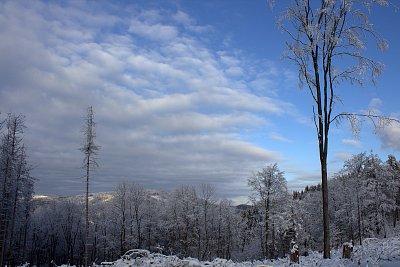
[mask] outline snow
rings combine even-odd
[[[192,258],[180,259],[174,256],[166,256],[162,259],[154,259],[154,264],[151,264],[150,261],[143,260],[142,265],[132,265],[135,266],[158,266],[201,267],[251,267],[272,266],[276,267],[293,266],[323,266],[327,267],[352,266],[364,266],[364,267],[381,266],[391,267],[396,266],[400,266],[400,237],[395,238],[381,239],[365,239],[362,246],[354,246],[352,259],[342,259],[342,249],[332,250],[332,259],[323,259],[323,255],[321,253],[311,252],[309,256],[300,256],[300,264],[290,263],[288,258],[273,260],[245,262],[234,262],[231,260],[220,259],[218,258],[210,262],[203,262]],[[120,261],[116,267],[127,267],[132,263]],[[155,265],[156,262],[162,265]],[[350,242],[348,245],[352,245]]]
[[[387,267],[396,267],[400,266],[400,237],[392,237],[394,238],[380,239],[372,238],[364,240],[362,246],[355,245],[351,259],[341,259],[341,248],[331,251],[331,259],[323,259],[322,253],[312,252],[307,256],[300,256],[300,264],[290,263],[288,258],[273,260],[259,260],[243,262],[236,262],[229,260],[217,258],[212,261],[200,261],[194,258],[187,258],[181,259],[173,255],[169,256],[156,253],[147,252],[145,257],[129,258],[125,257],[113,262],[108,262],[104,265],[100,264],[99,267],[112,264],[115,267],[128,267],[132,266],[143,267],[148,267],[152,266],[157,267],[263,267],[310,266],[333,267],[349,267],[353,266],[372,267],[376,266]],[[67,267],[67,265],[61,265],[61,267]]]

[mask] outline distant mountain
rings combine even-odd
[[[38,195],[33,195],[33,201],[35,205],[39,206],[43,205],[47,205],[53,202],[71,201],[78,203],[84,203],[85,199],[85,195],[65,196],[60,196]],[[95,203],[100,202],[107,202],[113,199],[115,192],[99,192],[95,193],[89,193],[89,202]],[[166,202],[170,194],[169,192],[155,190],[153,189],[146,189],[148,199],[149,198],[158,201]],[[244,211],[249,209],[253,206],[246,204],[240,204],[235,207],[240,211]]]
[[[83,203],[85,200],[85,195],[65,196],[59,196],[39,195],[33,195],[33,202],[37,205],[46,205],[52,202],[66,201],[79,202]],[[114,197],[115,192],[98,192],[96,193],[89,193],[89,202],[97,202],[102,201],[106,202],[112,200]],[[166,192],[151,189],[149,190],[146,189],[147,197],[156,200],[160,201],[164,201],[168,198],[168,193]]]

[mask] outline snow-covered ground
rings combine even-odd
[[[342,254],[341,249],[333,250],[331,259],[323,259],[322,254],[316,252],[310,253],[308,257],[300,256],[300,264],[291,264],[288,258],[274,260],[239,262],[234,262],[230,260],[220,259],[216,259],[212,261],[202,261],[192,258],[179,259],[177,256],[169,256],[158,254],[151,254],[147,257],[143,257],[129,260],[125,259],[121,259],[103,266],[124,267],[138,266],[139,267],[148,267],[152,266],[157,267],[241,267],[292,266],[330,266],[335,267],[346,266],[359,266],[370,267],[374,266],[387,267],[400,267],[400,237],[384,239],[365,239],[362,246],[355,246],[351,259],[341,259]]]

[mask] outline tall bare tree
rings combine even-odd
[[[85,253],[85,267],[87,266],[88,262],[88,249],[89,243],[88,245],[89,233],[89,184],[91,171],[98,166],[96,159],[97,152],[100,148],[95,143],[95,136],[96,138],[95,129],[94,115],[92,105],[87,110],[87,116],[85,120],[85,127],[84,131],[85,137],[84,145],[80,149],[84,154],[83,167],[86,172],[85,176],[86,186],[85,211],[85,249],[84,247]]]
[[[290,41],[286,42],[287,52],[286,57],[294,62],[298,66],[300,83],[307,86],[314,103],[312,109],[314,116],[314,122],[317,133],[322,182],[324,250],[324,258],[330,258],[330,243],[328,209],[327,163],[330,126],[345,118],[349,119],[353,129],[357,130],[358,123],[364,118],[369,118],[377,128],[393,120],[387,117],[382,117],[370,112],[363,114],[357,114],[345,112],[334,113],[335,103],[340,99],[336,91],[340,83],[345,81],[362,85],[369,76],[375,84],[376,79],[383,70],[383,65],[365,55],[366,40],[373,40],[380,50],[385,50],[388,46],[385,40],[373,28],[369,20],[369,14],[374,4],[385,6],[389,5],[388,0],[341,0],[337,1],[329,0],[314,1],[308,0],[293,0],[291,6],[286,11],[279,21],[282,29],[289,35]]]

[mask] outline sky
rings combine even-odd
[[[150,189],[169,191],[182,184],[198,185],[208,183],[214,186],[219,197],[245,202],[250,193],[246,179],[265,166],[276,163],[285,174],[289,190],[298,190],[309,184],[317,184],[320,179],[316,134],[312,119],[312,103],[308,90],[299,88],[297,69],[292,63],[282,58],[287,37],[276,25],[276,17],[290,1],[280,1],[272,11],[265,0],[222,0],[182,1],[178,0],[150,1],[0,1],[0,111],[3,119],[7,113],[24,114],[27,128],[24,137],[33,174],[38,180],[35,185],[36,194],[59,195],[75,195],[84,193],[83,155],[79,150],[83,143],[84,120],[88,106],[93,106],[96,124],[96,142],[101,148],[97,156],[99,167],[93,174],[90,187],[92,192],[111,192],[121,181],[135,181]],[[365,51],[367,55],[384,63],[386,68],[376,84],[368,83],[363,87],[346,84],[337,88],[342,102],[335,107],[336,111],[360,112],[373,109],[376,113],[399,117],[400,81],[400,35],[394,28],[400,25],[400,14],[395,8],[372,8],[371,21],[375,27],[389,42],[389,48],[384,54],[372,46]],[[358,136],[353,136],[349,125],[343,123],[330,131],[329,173],[334,174],[352,154],[374,151],[385,161],[388,153],[400,158],[400,128],[394,124],[376,133],[367,122]]]

